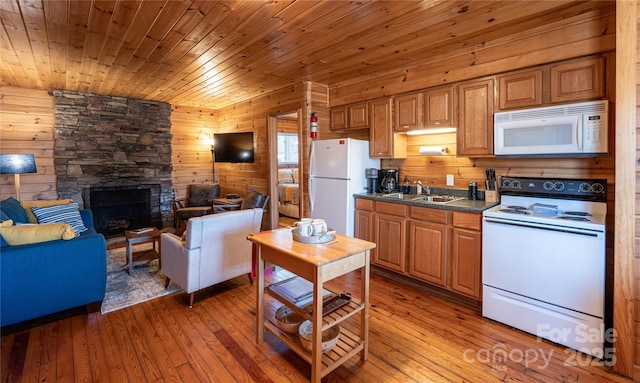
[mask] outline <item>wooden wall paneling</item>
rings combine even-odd
[[[526,22],[531,23],[531,27],[523,32],[509,34],[506,30],[500,35],[469,37],[469,41],[455,52],[440,53],[437,49],[429,51],[429,58],[424,64],[411,68],[393,68],[373,78],[364,78],[337,83],[330,88],[331,106],[337,106],[431,87],[520,69],[537,65],[615,50],[615,33],[612,26],[615,22],[615,11],[613,3],[604,8],[587,10],[582,14],[562,18],[550,25],[538,26],[534,18]]]
[[[175,192],[176,198],[182,198],[186,197],[188,185],[192,183],[205,183],[213,181],[211,147],[207,144],[215,131],[217,115],[215,111],[178,106],[172,106],[171,122],[172,126],[172,181]]]
[[[296,85],[241,103],[217,110],[218,114],[216,132],[231,132],[254,131],[255,153],[255,164],[216,164],[216,169],[223,194],[236,193],[243,196],[248,188],[254,188],[266,194],[270,194],[269,177],[269,155],[268,134],[267,124],[269,115],[275,115],[290,112],[291,105],[299,106],[305,102],[305,89],[304,84],[296,84]],[[328,109],[324,114],[328,130]],[[309,135],[307,130],[304,135]]]
[[[635,253],[636,219],[638,214],[634,196],[632,190],[638,191],[636,179],[638,168],[636,138],[637,121],[636,112],[639,101],[636,97],[638,80],[637,75],[638,63],[638,2],[616,2],[616,18],[615,101],[615,150],[616,160],[615,183],[615,217],[614,248],[615,252],[614,279],[613,325],[616,331],[615,353],[616,361],[612,370],[626,376],[632,376],[634,372],[634,362],[639,360],[637,343],[640,338],[638,327],[634,327],[634,320],[638,314],[635,310],[634,304],[638,298],[638,268],[634,267]],[[636,364],[635,368],[636,378],[640,378],[640,365]]]
[[[35,90],[6,86],[1,86],[0,91],[0,154],[34,154],[38,174],[25,174],[20,177],[22,200],[53,199],[58,199],[55,173],[53,148],[54,144],[54,120],[53,97],[49,95],[47,91]],[[11,196],[15,197],[14,175],[0,175],[0,199],[5,199]]]

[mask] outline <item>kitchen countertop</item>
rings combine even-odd
[[[432,202],[417,200],[413,200],[420,195],[414,194],[392,193],[401,195],[401,198],[393,197],[388,194],[378,193],[362,193],[354,194],[354,198],[359,198],[385,202],[401,204],[413,206],[426,207],[437,209],[468,212],[475,213],[481,213],[483,211],[499,204],[499,202],[487,202],[483,200],[469,200],[466,196],[467,190],[465,189],[432,188],[431,195],[449,195],[463,198],[444,203],[440,202]],[[421,196],[427,196],[424,192]]]

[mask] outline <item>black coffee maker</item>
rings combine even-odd
[[[391,193],[399,191],[399,169],[382,169],[378,172],[379,178],[379,184],[378,188],[380,193]]]
[[[376,168],[366,168],[365,171],[365,176],[367,181],[366,192],[369,193],[377,193],[379,192],[378,187],[379,189],[379,170]]]

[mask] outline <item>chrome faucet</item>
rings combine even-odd
[[[426,194],[429,195],[431,194],[430,188],[428,184],[429,183],[425,181],[425,186],[423,188]]]

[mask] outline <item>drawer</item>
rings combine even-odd
[[[372,200],[363,199],[359,198],[356,198],[355,205],[355,209],[360,210],[373,211],[374,201]]]
[[[480,214],[469,213],[457,212],[453,212],[453,226],[463,228],[480,231],[481,229],[482,215]]]
[[[407,215],[408,206],[407,205],[392,203],[376,201],[375,206],[375,212],[380,213],[399,216],[406,217]]]
[[[451,212],[443,210],[423,207],[411,206],[410,209],[410,217],[413,219],[417,219],[430,222],[446,224],[450,223]]]

